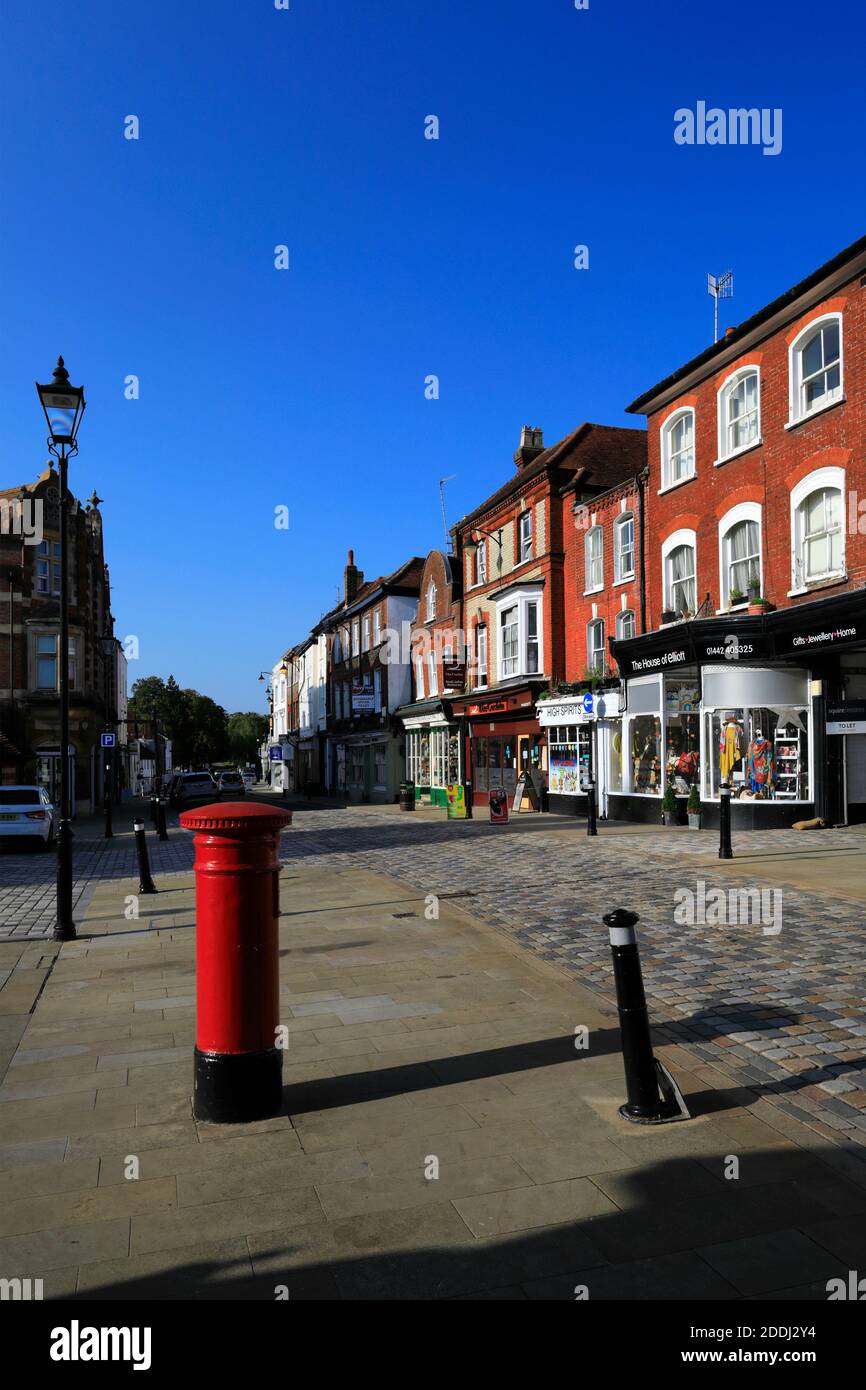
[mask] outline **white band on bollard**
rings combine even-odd
[[[609,938],[611,946],[622,946],[636,943],[636,934],[633,926],[626,927],[609,928]]]

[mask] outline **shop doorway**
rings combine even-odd
[[[37,753],[36,766],[36,783],[45,788],[52,804],[59,809],[61,805],[61,766],[59,750],[45,749]],[[74,748],[69,749],[70,810],[71,817],[76,816],[75,753]]]
[[[847,823],[845,762],[844,751],[845,735],[828,735],[826,741],[827,770],[826,775],[826,817],[832,826]]]

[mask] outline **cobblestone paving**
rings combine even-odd
[[[712,866],[688,867],[695,854],[707,854],[706,837],[691,835],[633,835],[589,840],[580,822],[572,835],[546,829],[555,822],[534,819],[502,827],[386,817],[363,809],[295,813],[294,828],[281,840],[284,861],[297,857],[339,868],[362,865],[387,871],[425,892],[463,897],[470,912],[504,929],[540,955],[572,970],[585,985],[609,995],[613,992],[609,945],[601,915],[619,905],[639,911],[641,954],[648,1000],[658,1033],[681,1045],[829,1138],[866,1146],[866,936],[860,904],[784,888],[781,933],[765,936],[761,926],[677,926],[674,919],[676,888],[706,886],[762,888],[755,868],[724,876]],[[827,850],[827,832],[768,831],[734,836],[734,855]],[[861,827],[833,832],[835,844],[866,850],[866,832]]]
[[[658,1033],[730,1074],[735,1080],[832,1139],[866,1145],[866,935],[860,904],[785,888],[781,933],[765,936],[761,926],[678,926],[674,919],[676,889],[705,885],[762,889],[757,865],[723,875],[711,865],[689,866],[696,854],[707,854],[706,836],[619,834],[588,840],[581,822],[565,830],[561,820],[529,818],[499,828],[482,821],[454,823],[363,808],[310,810],[294,808],[294,825],[281,839],[281,859],[340,869],[368,867],[389,873],[424,892],[456,897],[475,915],[503,929],[541,956],[569,969],[586,985],[609,996],[613,989],[608,940],[600,917],[615,906],[628,906],[641,914],[640,943],[648,999]],[[27,854],[0,858],[0,939],[49,936],[53,922],[54,858]],[[92,882],[137,874],[132,838],[113,841],[83,840],[75,844],[76,903],[83,902]],[[828,846],[827,832],[771,831],[734,835],[734,854],[797,853]],[[154,877],[191,870],[193,840],[175,826],[167,844],[148,834]],[[866,849],[866,831],[862,827],[832,832],[835,845]]]

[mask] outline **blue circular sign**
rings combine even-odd
[[[591,715],[593,712],[593,696],[591,692],[586,692],[583,697],[583,707],[584,711],[587,715]]]

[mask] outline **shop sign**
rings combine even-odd
[[[508,708],[507,701],[503,700],[492,701],[481,704],[471,705],[468,710],[468,716],[474,716],[502,712],[506,712]]]
[[[631,658],[628,662],[629,674],[633,675],[656,672],[671,666],[684,664],[692,659],[691,653],[686,650],[685,645],[656,654],[638,658]]]
[[[446,784],[447,812],[447,819],[467,819],[467,809],[465,795],[465,786],[461,783]]]
[[[352,684],[352,711],[356,714],[374,713],[374,694],[372,682],[364,681]]]
[[[489,813],[490,823],[504,823],[508,821],[508,803],[506,790],[500,788],[489,790]]]
[[[862,622],[844,621],[837,626],[831,623],[820,625],[813,631],[797,631],[780,634],[776,640],[776,651],[797,654],[817,648],[840,646],[866,638],[866,625]]]
[[[866,700],[857,699],[841,702],[829,702],[827,708],[827,718],[826,731],[828,735],[861,734],[866,734]]]
[[[443,683],[445,688],[454,689],[464,689],[466,676],[466,663],[455,661],[443,661]]]

